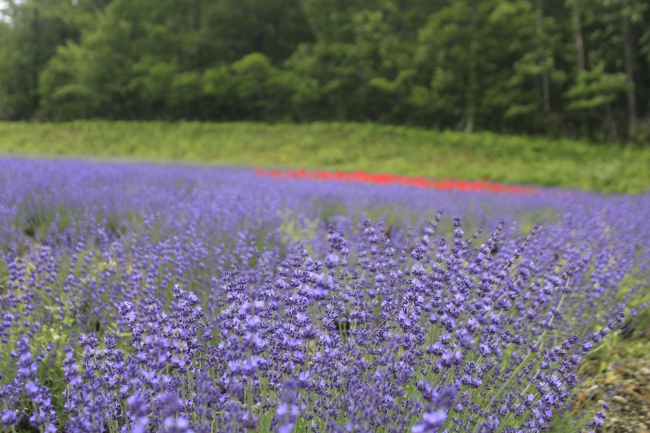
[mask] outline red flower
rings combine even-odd
[[[304,168],[297,170],[267,170],[260,168],[255,168],[255,174],[273,178],[281,178],[337,181],[370,183],[380,185],[395,184],[442,190],[479,191],[495,193],[520,194],[541,194],[541,190],[528,187],[524,187],[494,183],[488,180],[480,181],[469,181],[441,179],[442,180],[428,179],[420,176],[412,177],[381,173],[374,174],[361,171],[357,172],[350,172],[308,171]]]

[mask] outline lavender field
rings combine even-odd
[[[300,179],[276,179],[256,177],[252,169],[184,166],[0,159],[0,431],[7,432],[187,433],[230,432],[426,432],[511,433],[548,431],[560,416],[576,419],[570,431],[596,431],[604,425],[608,404],[581,420],[572,410],[584,360],[650,302],[650,195],[609,195],[546,188],[536,195],[441,191],[410,186],[353,184]]]

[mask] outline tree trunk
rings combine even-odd
[[[541,81],[542,86],[543,106],[544,112],[547,116],[550,112],[550,101],[549,76],[548,71],[544,70],[542,74]],[[542,0],[536,0],[537,17],[536,20],[536,27],[542,41],[544,41],[543,16]],[[546,62],[546,56],[541,57],[545,65]]]
[[[32,46],[33,50],[31,82],[30,96],[32,101],[33,111],[38,108],[40,99],[38,91],[38,75],[41,68],[41,26],[39,21],[40,19],[40,11],[37,4],[35,4],[31,24],[33,35]]]
[[[638,125],[636,101],[635,96],[635,89],[633,71],[632,44],[630,26],[630,22],[628,14],[629,6],[629,0],[623,0],[623,25],[624,35],[623,39],[624,45],[625,70],[627,89],[628,117],[628,132],[629,138],[633,139],[636,137]]]
[[[308,8],[308,6],[305,0],[297,0],[304,14],[310,28],[317,42],[320,38],[320,33],[318,28]]]
[[[580,9],[579,0],[573,0],[573,16],[575,36],[575,41],[577,50],[578,58],[578,67],[580,72],[586,71],[585,54],[584,50],[584,46],[582,34],[581,27]]]
[[[469,73],[469,78],[467,98],[467,119],[465,125],[464,132],[469,133],[473,131],[476,106],[477,88],[477,59],[478,49],[477,30],[478,8],[478,0],[472,0],[471,23],[471,32],[472,32],[470,48]]]
[[[464,131],[465,133],[469,133],[473,132],[474,122],[475,103],[473,101],[468,108],[469,111],[467,120],[465,126]]]
[[[613,141],[618,142],[618,136],[616,124],[613,114],[613,109],[612,111],[611,103],[607,103],[609,104],[606,104],[606,112],[607,122],[609,123],[610,135],[610,139]]]

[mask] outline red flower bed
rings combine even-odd
[[[430,179],[420,176],[413,177],[389,174],[374,174],[361,171],[357,172],[329,171],[308,171],[303,168],[299,170],[267,170],[260,168],[255,168],[256,175],[274,178],[336,181],[368,183],[384,185],[391,184],[414,186],[425,188],[431,188],[441,190],[479,191],[497,193],[522,194],[541,194],[541,190],[534,188],[494,183],[488,180],[482,181],[470,181],[441,179]]]

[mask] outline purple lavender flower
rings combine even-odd
[[[445,422],[447,418],[447,413],[441,409],[437,411],[424,413],[422,419],[419,423],[412,427],[411,432],[414,433],[433,433],[438,432],[440,428]]]
[[[619,197],[549,190],[535,197],[423,190],[408,187],[330,184],[316,181],[270,180],[263,184],[242,170],[0,159],[0,199],[0,245],[7,276],[0,301],[0,421],[6,426],[28,421],[42,430],[133,432],[292,431],[307,425],[317,432],[363,431],[539,431],[547,429],[554,416],[568,409],[582,357],[610,333],[626,327],[621,312],[644,291],[641,283],[631,288],[621,300],[617,292],[625,278],[649,271],[650,247],[637,241],[650,235],[649,196]],[[527,234],[515,222],[532,213],[552,208],[558,220],[544,220]],[[54,393],[42,380],[54,366],[65,373],[64,394]],[[14,227],[40,220],[44,221],[37,239]],[[446,224],[438,207],[458,217]],[[588,428],[597,428],[605,419],[599,412]],[[583,329],[602,329],[579,339]],[[377,217],[377,209],[398,210]],[[474,222],[479,228],[470,234],[467,227]]]

